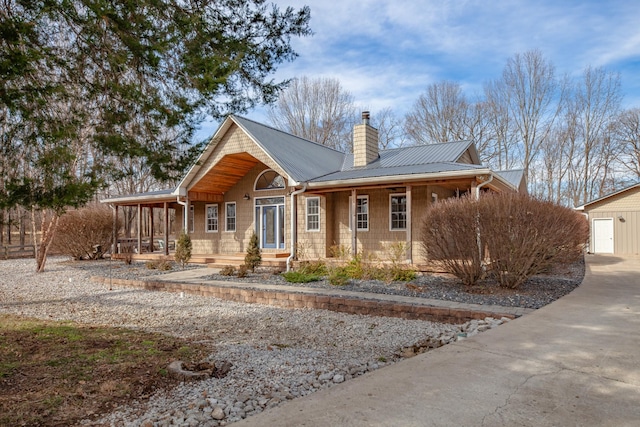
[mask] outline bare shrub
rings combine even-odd
[[[477,239],[479,230],[477,203],[468,196],[457,199],[448,199],[434,205],[426,211],[421,230],[422,247],[428,259],[442,262],[447,271],[459,278],[465,285],[473,285],[485,275]]]
[[[478,203],[482,226],[482,240],[488,251],[490,269],[503,287],[515,288],[532,276],[547,271],[555,265],[573,262],[581,256],[588,237],[588,224],[584,217],[576,212],[553,203],[514,193],[485,195]]]
[[[87,259],[100,259],[113,242],[113,217],[110,209],[100,205],[92,205],[86,207],[70,211],[60,217],[53,245],[59,252],[69,256],[76,260]]]
[[[227,265],[222,267],[219,274],[225,276],[234,276],[236,271],[235,267],[231,265]]]

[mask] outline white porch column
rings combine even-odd
[[[407,246],[406,256],[409,263],[413,265],[412,249],[413,245],[412,230],[412,186],[408,185],[406,187],[406,237],[408,248]]]
[[[169,244],[168,240],[169,236],[169,222],[168,207],[168,203],[166,202],[165,201],[163,205],[164,217],[163,237],[164,241],[164,255],[168,255],[169,253]]]
[[[351,189],[351,215],[350,222],[351,220],[352,250],[352,255],[355,257],[357,254],[357,193],[356,189]]]
[[[138,254],[141,254],[142,252],[141,237],[142,239],[142,208],[141,204],[137,204],[137,242]]]

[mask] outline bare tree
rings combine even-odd
[[[632,108],[621,112],[615,119],[613,127],[613,133],[619,144],[620,148],[620,152],[618,158],[621,164],[633,174],[635,179],[640,179],[640,108]]]
[[[584,71],[582,78],[576,85],[573,106],[577,119],[577,124],[582,140],[582,148],[579,153],[584,159],[581,170],[582,192],[580,201],[584,203],[593,197],[599,195],[603,176],[606,177],[612,154],[615,150],[610,146],[613,141],[607,134],[607,127],[619,109],[621,99],[619,74],[607,71],[602,68],[587,67]]]
[[[344,89],[337,78],[321,78],[311,79],[304,76],[293,80],[290,86],[281,93],[277,101],[267,112],[269,120],[274,127],[298,136],[327,146],[342,151],[351,151],[352,147],[351,134],[352,127],[357,117],[357,113],[352,94]]]
[[[372,125],[378,129],[379,139],[379,147],[382,149],[398,148],[404,146],[406,138],[405,135],[402,122],[395,114],[391,108],[387,107],[372,115]]]
[[[405,132],[414,145],[421,145],[467,139],[467,134],[466,130],[467,112],[469,105],[462,91],[459,83],[448,81],[442,81],[428,86],[425,92],[419,96],[412,109],[406,116],[405,123]]]
[[[517,54],[508,61],[503,71],[502,82],[499,86],[501,90],[505,90],[501,100],[506,103],[513,128],[521,144],[521,152],[522,163],[526,176],[529,177],[529,169],[537,156],[543,142],[551,130],[552,126],[560,111],[561,101],[561,96],[553,65],[545,59],[539,50],[532,50],[521,54]]]
[[[493,138],[491,146],[487,148],[493,153],[490,157],[490,164],[500,170],[510,169],[514,167],[518,164],[517,141],[513,134],[513,121],[510,115],[509,108],[511,95],[508,90],[504,82],[500,80],[485,83],[484,90],[486,106],[487,122],[490,127]]]

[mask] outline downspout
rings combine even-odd
[[[184,206],[183,225],[183,231],[184,231],[186,235],[188,231],[188,215],[189,213],[187,209],[188,205],[188,201],[182,201],[180,200],[180,196],[177,196],[177,203],[183,206]]]
[[[291,193],[290,196],[291,197],[290,204],[290,230],[291,234],[290,251],[290,255],[287,259],[286,264],[286,271],[289,272],[291,268],[291,262],[295,256],[295,246],[297,238],[296,234],[297,224],[297,219],[295,201],[295,196],[296,196],[305,192],[307,188],[307,183],[304,183],[302,188]]]
[[[478,249],[479,259],[484,272],[486,268],[482,254],[482,247],[480,230],[480,226],[479,224],[480,220],[479,216],[479,212],[477,212],[476,217],[476,237]],[[478,202],[480,197],[480,188],[485,185],[489,184],[493,180],[493,176],[491,173],[488,180],[483,182],[476,186],[476,202]]]
[[[481,183],[476,186],[476,200],[479,200],[480,196],[480,188],[492,182],[493,178],[493,174],[489,175],[489,179],[486,181]]]

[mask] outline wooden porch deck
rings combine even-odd
[[[238,266],[244,264],[245,253],[238,253],[234,254],[192,254],[189,264],[202,264],[212,268],[218,268],[229,265]],[[168,255],[158,252],[144,252],[140,254],[135,253],[131,254],[115,254],[113,258],[116,260],[121,260],[125,259],[127,255],[130,255],[134,261],[161,260],[165,260],[170,261],[174,260],[173,251]],[[262,262],[260,266],[286,269],[286,260],[289,255],[288,253],[262,253]]]

